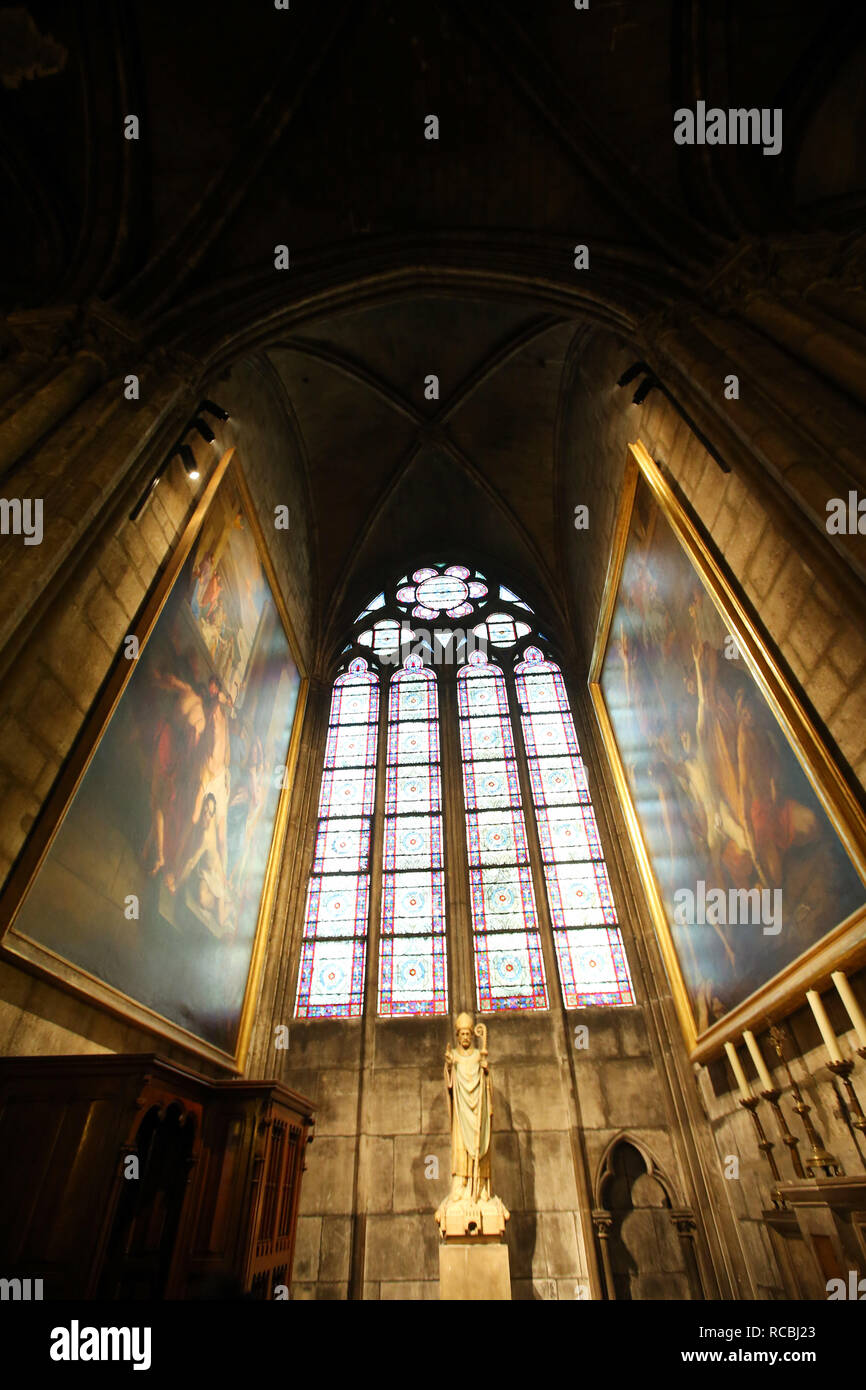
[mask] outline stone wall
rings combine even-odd
[[[352,1289],[353,1251],[356,1260],[354,1293],[367,1299],[438,1298],[438,1233],[433,1214],[450,1187],[450,1134],[442,1067],[450,1026],[447,1020],[377,1020],[372,1030],[372,1057],[361,1066],[364,1026],[360,1020],[292,1022],[285,1082],[313,1099],[317,1115],[315,1139],[308,1152],[293,1282],[294,1298],[345,1298]],[[681,1189],[682,1178],[640,1008],[574,1011],[568,1014],[569,1038],[580,1023],[589,1027],[588,1046],[560,1055],[550,1013],[489,1016],[488,1021],[494,1096],[493,1186],[512,1214],[506,1231],[515,1299],[587,1299],[590,1285],[580,1220],[588,1221],[591,1196],[576,1167],[573,1142],[582,1145],[581,1162],[593,1176],[610,1141],[625,1130],[643,1142]],[[575,1081],[580,1132],[575,1134],[569,1092]],[[652,1268],[653,1250],[641,1249],[645,1269]]]

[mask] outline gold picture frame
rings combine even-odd
[[[645,446],[639,441],[630,445],[590,668],[589,689],[672,992],[678,1017],[691,1060],[705,1063],[720,1053],[725,1042],[781,1017],[803,1001],[806,989],[827,987],[832,970],[855,968],[866,960],[866,821],[859,803],[788,679],[746,602],[735,591],[711,551]],[[645,483],[662,519],[666,522],[735,644],[745,670],[752,678],[821,806],[854,872],[864,886],[863,903],[713,1021],[701,1028],[675,942],[655,865],[602,687],[629,540],[638,487]]]
[[[216,464],[175,548],[129,634],[138,638],[139,660],[129,661],[121,650],[50,795],[0,895],[0,955],[127,1022],[134,1023],[235,1074],[243,1074],[252,1028],[254,1011],[278,877],[309,682],[294,629],[284,603],[267,546],[243,472],[229,448]],[[17,930],[18,918],[129,683],[187,561],[224,481],[235,486],[276,614],[277,632],[281,626],[297,679],[295,704],[267,855],[234,1046],[229,1050],[209,1041],[48,946]]]

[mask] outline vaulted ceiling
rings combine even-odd
[[[383,568],[426,550],[436,539],[474,556],[488,555],[507,565],[514,580],[541,574],[554,590],[553,439],[563,359],[576,330],[574,321],[528,311],[527,305],[419,295],[321,321],[273,346],[268,353],[291,398],[308,457],[315,510],[320,518],[319,557],[323,592],[342,597],[343,586],[356,576],[346,597],[349,610],[366,583],[376,589]]]
[[[510,0],[294,0],[286,11],[265,0],[198,5],[139,0],[117,4],[49,0],[0,10],[0,186],[4,209],[0,292],[7,310],[102,300],[148,344],[182,349],[218,373],[245,354],[265,353],[284,386],[302,437],[318,542],[315,580],[322,608],[344,617],[381,566],[432,540],[490,555],[518,582],[556,594],[555,428],[564,359],[603,325],[627,338],[637,324],[669,304],[700,299],[701,287],[739,240],[787,229],[851,223],[862,215],[862,8],[835,0],[756,0],[744,8],[719,0],[595,0],[581,12],[567,0],[532,5]],[[749,147],[714,152],[674,145],[672,110],[706,97],[718,105],[785,106],[785,144],[775,159]],[[819,138],[843,92],[856,132],[837,149]],[[590,246],[590,271],[573,268],[575,244]],[[274,271],[277,244],[290,246],[291,270]],[[122,138],[127,115],[139,116],[139,139]],[[423,138],[429,114],[439,118],[439,140]],[[440,398],[425,399],[424,382],[435,374]]]

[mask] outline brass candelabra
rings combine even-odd
[[[773,1153],[774,1145],[766,1136],[761,1120],[757,1113],[757,1108],[759,1104],[759,1097],[753,1096],[739,1100],[740,1105],[749,1112],[756,1129],[758,1146],[769,1164],[774,1181],[777,1185],[782,1179]],[[780,1209],[786,1205],[774,1187],[770,1195],[774,1206]]]
[[[842,1176],[842,1167],[832,1154],[824,1147],[821,1139],[810,1118],[811,1107],[805,1102],[801,1091],[791,1072],[784,1048],[786,1036],[782,1029],[774,1025],[769,1030],[772,1043],[780,1061],[784,1066],[794,1101],[794,1109],[801,1117],[811,1149],[805,1165],[805,1176],[812,1178],[817,1177],[819,1170],[825,1176]],[[795,1167],[799,1176],[804,1176],[802,1171],[803,1165],[796,1161]]]

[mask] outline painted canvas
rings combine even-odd
[[[692,1011],[696,1035],[702,1034],[865,905],[866,887],[743,653],[643,473],[637,479],[598,683]]]
[[[223,1053],[235,1054],[301,683],[301,679],[237,474],[230,468],[219,483],[201,526],[14,923],[14,931]]]

